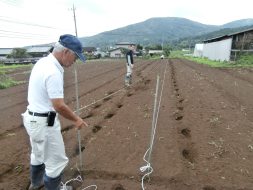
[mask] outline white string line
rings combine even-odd
[[[154,134],[153,132],[151,144],[150,146],[144,155],[143,159],[147,164],[147,165],[140,168],[141,172],[145,172],[147,169],[150,170],[149,172],[145,174],[142,178],[142,189],[145,190],[144,184],[144,180],[146,176],[149,176],[153,171],[153,167],[152,169],[151,163],[150,163],[145,159],[147,152],[149,152],[151,148],[152,146],[153,148],[153,144],[156,130],[157,124],[160,108],[161,101],[162,97],[164,84],[166,74],[165,76],[165,74],[167,69],[167,65],[168,63],[167,61],[164,73],[162,87],[159,101],[158,105],[157,112],[155,120]],[[151,156],[151,151],[150,154]]]
[[[103,100],[111,96],[113,96],[113,95],[118,93],[124,89],[126,88],[124,87],[122,88],[117,91],[102,98],[98,100],[97,100],[90,104],[83,107],[79,108],[79,112],[80,111],[89,107],[97,103],[98,102]],[[76,110],[73,112],[75,113],[78,111]]]
[[[166,74],[165,76],[167,68],[167,63],[168,63],[167,61],[165,68],[163,79],[162,87],[159,101],[157,111],[155,122],[154,135],[153,134],[152,145],[153,146],[154,139],[156,131],[157,123],[159,115],[160,110],[160,106],[162,98],[163,91],[165,78]]]
[[[77,177],[69,180],[65,183],[61,182],[62,187],[61,190],[69,190],[67,188],[67,184],[71,182],[72,181],[77,181],[81,183],[83,182],[83,180],[81,176],[79,174]],[[91,187],[95,187],[95,190],[97,189],[97,186],[95,185],[91,185],[89,186],[88,186],[82,189],[83,190],[84,190]]]
[[[153,171],[153,169],[150,164],[145,158],[150,149],[149,147],[148,149],[145,154],[144,153],[143,159],[146,163],[147,165],[140,168],[141,173],[142,172],[146,172],[144,171],[149,170],[149,172],[145,174],[142,178],[142,189],[144,190],[145,189],[144,186],[144,181],[145,177],[152,173]]]

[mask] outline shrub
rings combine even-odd
[[[249,65],[252,64],[253,66],[253,55],[252,54],[250,55],[241,55],[240,57],[236,62],[236,64],[240,64],[244,65],[245,64]]]

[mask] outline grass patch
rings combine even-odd
[[[17,70],[15,69],[26,68],[31,69],[33,65],[32,64],[24,65],[19,64],[13,65],[8,65],[0,64],[0,75],[8,73]]]
[[[240,56],[240,57],[237,61],[233,62],[227,61],[220,62],[222,61],[216,61],[210,60],[206,58],[195,57],[187,55],[186,57],[184,54],[184,52],[180,51],[172,51],[170,57],[171,58],[180,58],[189,60],[193,61],[197,63],[204,64],[208,65],[212,67],[230,67],[228,68],[237,67],[243,67],[247,68],[249,67],[253,67],[253,55],[246,55]]]
[[[26,68],[32,67],[32,64],[28,65],[6,65],[0,64],[0,89],[4,89],[17,85],[24,83],[24,81],[16,81],[12,79],[13,78],[7,76],[6,73],[7,73],[13,70],[20,68],[24,68],[28,67]]]
[[[236,65],[229,63],[231,62],[223,62],[210,60],[206,58],[201,58],[187,56],[187,57],[184,58],[188,58],[187,59],[201,64],[205,64],[208,65],[212,67],[233,67]]]
[[[14,81],[14,80],[9,77],[8,78],[5,74],[1,74],[3,75],[0,75],[0,89],[4,89],[20,84],[24,82],[22,82]]]
[[[236,61],[236,64],[240,65],[244,65],[251,66],[253,65],[253,55],[241,55],[239,59],[239,60]]]
[[[201,64],[205,64],[208,65],[212,67],[225,67],[234,68],[238,67],[242,68],[242,67],[246,68],[253,67],[253,57],[252,59],[248,56],[243,56],[238,60],[234,62],[226,61],[220,62],[222,61],[216,61],[210,60],[206,58],[188,57],[190,56],[184,58],[188,58],[187,59]]]
[[[0,69],[0,76],[5,74],[5,71]]]
[[[12,69],[21,68],[32,67],[32,64],[24,64],[26,65],[18,64],[8,65],[0,64],[0,72],[1,70]]]
[[[178,51],[171,51],[169,57],[172,58],[184,58],[184,52],[182,51],[176,50]]]

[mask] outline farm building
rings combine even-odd
[[[0,60],[2,60],[6,59],[7,56],[10,55],[13,49],[14,48],[0,48]]]
[[[4,63],[5,64],[21,64],[34,63],[41,57],[47,56],[52,50],[54,48],[51,46],[28,46],[30,47],[25,47],[21,49],[26,49],[26,53],[27,52],[29,56],[26,56],[22,58],[7,58],[7,56],[11,54],[15,48],[0,48],[0,61],[1,59]]]
[[[53,47],[53,46],[48,45],[50,46],[31,46],[27,48],[25,49],[27,49],[27,53],[34,58],[37,57],[43,57],[47,56],[51,51],[52,53]]]
[[[121,42],[116,44],[115,43],[116,48],[109,50],[109,53],[110,57],[118,58],[123,57],[125,56],[124,51],[125,53],[128,49],[130,45],[135,46],[136,46],[136,44],[127,42]]]
[[[196,44],[195,47],[194,51],[193,56],[198,57],[202,57],[203,55],[203,44]]]
[[[253,28],[235,33],[233,33],[215,38],[209,39],[204,41],[203,46],[202,53],[201,50],[200,48],[199,50],[200,44],[196,44],[194,52],[197,52],[193,55],[201,57],[206,57],[212,60],[225,61],[233,61],[241,54],[249,53],[253,54]]]
[[[136,44],[128,42],[121,42],[116,44],[115,44],[117,48],[128,48],[130,45],[135,46],[136,46]]]
[[[127,49],[125,48],[120,47],[113,49],[109,50],[109,53],[110,57],[115,58],[120,58],[125,56],[122,50],[123,49]]]

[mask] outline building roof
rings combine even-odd
[[[127,48],[122,47],[118,47],[113,49],[108,50],[108,52],[112,52],[120,49],[126,49],[127,51]]]
[[[116,45],[135,45],[135,43],[125,42],[120,42],[118,43],[114,44]]]
[[[28,53],[42,53],[51,51],[53,48],[53,46],[30,46],[32,47],[28,47],[27,50]]]
[[[220,36],[213,38],[208,39],[203,41],[204,43],[211,42],[219,41],[223,39],[231,38],[233,36],[238,34],[247,32],[252,31],[253,31],[253,28],[248,29],[237,32],[228,34],[221,36]]]
[[[251,28],[237,32],[229,34],[230,36],[242,33],[246,32],[253,31],[253,27]]]
[[[11,54],[11,53],[13,49],[14,48],[0,48],[0,55],[7,55]]]

